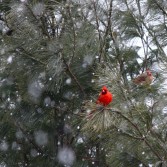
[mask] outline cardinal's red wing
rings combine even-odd
[[[109,104],[112,100],[112,94],[110,92],[106,92],[108,93],[104,95],[101,94],[98,99],[97,102],[99,104],[101,104],[105,106]]]

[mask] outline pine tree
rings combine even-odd
[[[162,0],[135,0],[77,1],[55,1],[51,0],[43,1],[23,1],[1,0],[0,5],[0,20],[1,24],[0,33],[0,53],[1,58],[0,65],[0,166],[55,166],[114,167],[132,167],[167,166],[166,161],[167,157],[166,144],[166,88],[164,83],[166,75],[166,16],[166,3]],[[96,100],[103,84],[113,93],[113,102],[106,107],[96,104]],[[139,75],[143,73],[148,69],[152,71],[154,78],[153,83],[136,85],[133,81]]]

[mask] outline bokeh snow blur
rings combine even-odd
[[[74,162],[76,157],[75,158],[75,153],[74,152],[71,148],[67,147],[62,147],[64,148],[60,148],[58,152],[57,158],[60,163],[67,166],[72,166]]]
[[[48,142],[48,134],[45,132],[41,130],[40,130],[38,131],[37,131],[34,133],[35,141],[37,145],[42,146],[46,145]]]

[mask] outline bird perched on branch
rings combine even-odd
[[[145,72],[136,77],[133,81],[135,84],[140,85],[150,85],[151,84],[153,80],[153,76],[150,70],[148,68]]]
[[[106,106],[111,102],[113,97],[111,93],[109,91],[106,86],[103,86],[102,89],[101,93],[100,93],[98,98],[96,102],[98,104],[102,104],[100,105]]]

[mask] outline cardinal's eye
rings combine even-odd
[[[151,76],[151,73],[148,73],[149,76]]]
[[[106,94],[108,92],[106,90],[102,90],[102,94]]]

